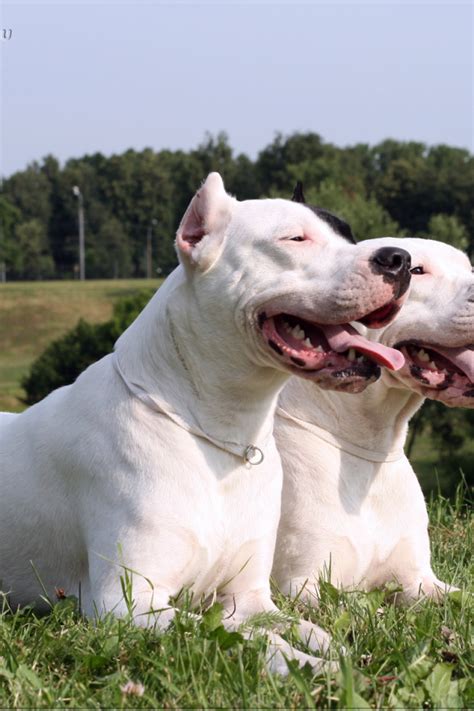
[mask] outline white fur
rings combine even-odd
[[[57,390],[22,414],[0,421],[0,577],[13,605],[40,602],[44,589],[53,600],[56,586],[80,597],[87,615],[113,610],[118,616],[128,612],[119,581],[126,568],[131,575],[134,616],[139,625],[155,619],[164,627],[174,616],[168,599],[188,587],[197,601],[215,594],[225,607],[226,625],[238,624],[257,612],[277,610],[270,597],[269,581],[280,509],[282,470],[272,433],[277,396],[290,374],[261,338],[256,316],[266,304],[285,301],[328,323],[347,321],[355,311],[368,311],[385,301],[386,282],[369,269],[372,246],[352,247],[305,207],[282,199],[238,202],[226,194],[219,175],[211,174],[188,208],[176,238],[182,265],[170,276],[130,328],[118,340],[115,351],[87,369],[74,384]],[[312,649],[326,649],[328,636],[309,622],[300,622],[299,631]],[[273,648],[317,667],[322,661],[291,649],[281,638],[273,637]],[[242,458],[246,445],[257,445],[266,457],[259,466],[247,466]],[[312,238],[300,244],[286,239],[303,232]],[[282,655],[276,655],[273,667],[286,670]],[[149,613],[167,608],[160,616]]]
[[[422,594],[433,596],[451,588],[437,578],[431,567],[426,505],[416,476],[403,451],[409,419],[421,405],[425,395],[438,398],[440,394],[418,386],[403,373],[391,373],[384,370],[381,379],[359,396],[320,390],[314,383],[292,378],[282,392],[275,422],[275,435],[284,468],[282,514],[278,535],[273,574],[283,593],[299,594],[317,605],[319,575],[329,576],[333,583],[345,588],[371,589],[392,581],[401,585],[406,599]],[[456,347],[474,342],[474,281],[469,260],[459,250],[431,240],[386,238],[372,241],[373,245],[402,246],[411,252],[413,268],[424,264],[425,274],[413,277],[408,301],[393,324],[373,333],[373,338],[392,346],[404,340],[416,338],[422,342]]]

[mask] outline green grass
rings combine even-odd
[[[0,285],[0,410],[21,411],[25,407],[21,401],[23,393],[20,383],[22,378],[28,371],[31,364],[50,342],[63,334],[75,325],[80,318],[93,322],[106,321],[111,315],[114,302],[121,296],[130,295],[145,287],[158,286],[158,280],[140,280],[69,281],[35,282],[14,282]]]
[[[180,614],[170,631],[160,634],[136,628],[129,621],[107,618],[95,625],[81,617],[73,600],[62,600],[48,616],[38,617],[26,610],[13,614],[6,610],[0,617],[0,707],[29,708],[73,707],[96,708],[217,708],[327,708],[472,708],[474,703],[472,677],[472,596],[466,593],[452,593],[443,605],[421,600],[405,608],[392,605],[388,599],[390,591],[342,594],[326,583],[323,587],[321,609],[316,613],[277,595],[278,601],[287,612],[307,615],[332,632],[337,644],[343,643],[349,649],[338,673],[314,677],[309,670],[292,668],[287,679],[269,676],[265,669],[265,639],[243,640],[240,635],[229,635],[220,624],[219,609],[211,608],[198,623]],[[439,497],[430,504],[432,546],[436,572],[445,580],[472,591],[472,520],[460,495],[451,503]],[[128,680],[142,685],[143,695],[126,694],[123,689]]]

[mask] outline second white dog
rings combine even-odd
[[[317,604],[319,575],[329,576],[333,583],[342,587],[372,589],[390,581],[400,584],[407,598],[422,594],[433,596],[451,588],[437,578],[431,567],[426,505],[416,476],[403,450],[409,420],[427,396],[451,406],[474,407],[474,278],[469,260],[462,252],[439,242],[421,239],[400,240],[387,238],[372,241],[373,245],[405,246],[412,254],[413,274],[410,296],[399,317],[385,329],[373,333],[381,342],[401,348],[407,365],[395,375],[384,371],[381,379],[359,396],[323,391],[314,384],[292,379],[281,394],[275,425],[275,434],[284,469],[282,513],[277,543],[273,574],[283,592],[301,596]]]

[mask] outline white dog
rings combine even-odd
[[[345,323],[363,317],[373,325],[396,313],[409,281],[409,255],[398,247],[378,253],[371,245],[352,246],[307,207],[284,200],[237,201],[226,193],[220,175],[212,173],[189,205],[176,236],[181,263],[133,324],[118,340],[115,352],[87,369],[73,385],[57,390],[21,415],[8,417],[0,426],[0,577],[13,605],[39,602],[44,588],[52,599],[56,586],[76,595],[80,585],[83,610],[89,615],[111,610],[120,616],[128,611],[119,580],[126,570],[132,581],[133,614],[138,624],[168,625],[174,613],[169,600],[187,587],[197,601],[215,594],[224,606],[228,624],[238,624],[257,612],[277,610],[271,600],[269,582],[280,509],[282,468],[272,435],[274,410],[279,392],[291,373],[316,378],[327,387],[345,380],[347,387],[361,387],[362,377],[352,377],[346,350],[357,344],[376,361],[401,366],[400,352],[367,342]],[[326,364],[317,347],[288,337],[283,324],[290,318],[294,328],[318,319],[334,347],[337,371]],[[300,622],[300,634],[315,649],[327,646],[327,635],[310,622]],[[370,381],[376,377],[379,366],[364,357],[360,367]],[[317,659],[291,649],[278,639],[281,649],[302,661],[317,665]]]
[[[417,478],[403,451],[408,421],[426,397],[438,400],[450,406],[474,407],[474,276],[468,259],[462,252],[439,242],[421,239],[400,240],[388,238],[372,241],[373,245],[405,246],[412,254],[413,274],[410,296],[399,317],[391,324],[373,335],[382,342],[401,349],[407,364],[395,374],[384,371],[381,379],[358,397],[323,391],[311,383],[291,379],[281,395],[275,425],[275,434],[284,469],[282,514],[277,543],[273,574],[282,590],[317,603],[318,576],[329,574],[332,582],[345,588],[361,587],[369,590],[394,580],[403,587],[403,596],[410,598],[422,593],[431,597],[451,588],[437,578],[431,567],[427,510]]]

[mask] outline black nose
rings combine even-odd
[[[411,255],[405,250],[400,248],[390,247],[384,247],[379,249],[372,255],[371,260],[377,267],[377,271],[384,274],[390,275],[394,278],[401,279],[407,274],[411,266]]]

